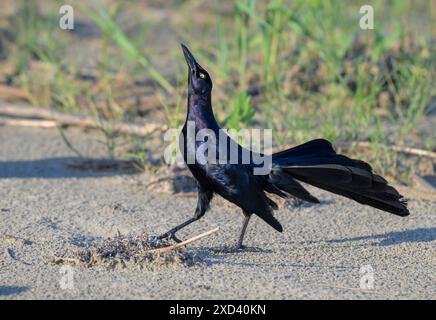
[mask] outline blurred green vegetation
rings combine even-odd
[[[301,143],[314,138],[323,137],[337,144],[351,143],[347,150],[354,153],[362,152],[353,148],[353,142],[366,141],[372,146],[360,156],[372,162],[379,171],[397,172],[398,157],[386,148],[390,145],[410,145],[431,150],[435,149],[436,133],[419,130],[422,120],[435,109],[436,87],[434,83],[436,56],[431,28],[431,2],[406,0],[398,1],[365,1],[374,7],[374,30],[361,30],[359,26],[361,1],[319,0],[246,0],[210,2],[194,0],[172,1],[161,4],[157,1],[136,2],[112,1],[71,1],[75,10],[75,21],[83,26],[73,31],[62,31],[58,26],[60,1],[45,2],[44,11],[39,6],[42,2],[21,0],[16,5],[16,13],[10,19],[10,34],[5,46],[6,54],[1,64],[11,64],[6,75],[11,83],[24,89],[30,103],[66,111],[89,114],[100,119],[122,119],[132,121],[161,121],[171,127],[180,125],[185,117],[186,67],[178,43],[182,41],[189,45],[200,62],[210,73],[214,82],[214,104],[217,118],[229,128],[258,127],[272,128],[276,146]],[[102,127],[111,155],[117,152],[117,135]],[[157,97],[148,109],[143,111],[143,95]],[[84,73],[84,61],[91,66],[91,74]],[[145,159],[143,150],[139,150],[140,158]]]

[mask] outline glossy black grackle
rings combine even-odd
[[[206,70],[198,64],[188,48],[182,44],[183,53],[189,68],[188,110],[185,124],[182,130],[181,146],[185,162],[198,183],[198,201],[194,217],[165,233],[160,238],[169,237],[176,241],[181,241],[174,235],[182,228],[201,218],[209,208],[210,201],[215,193],[240,207],[245,217],[236,249],[242,248],[243,239],[251,215],[256,214],[277,231],[282,232],[282,226],[271,213],[278,207],[266,194],[274,194],[284,198],[294,197],[308,202],[319,203],[318,199],[311,195],[298,181],[306,183],[399,216],[409,216],[406,200],[380,176],[373,173],[370,165],[362,161],[349,158],[336,153],[329,141],[322,139],[316,139],[295,147],[271,155],[271,168],[266,174],[253,174],[257,164],[251,160],[247,163],[242,163],[242,154],[247,151],[252,160],[258,153],[243,148],[228,136],[224,135],[226,143],[216,143],[216,158],[223,159],[219,156],[226,153],[225,160],[229,160],[230,145],[236,146],[238,163],[230,162],[208,161],[200,163],[196,161],[188,161],[188,159],[196,159],[196,153],[205,141],[188,141],[188,122],[192,122],[196,133],[203,129],[207,129],[219,137],[220,128],[214,117],[211,103],[212,81]]]

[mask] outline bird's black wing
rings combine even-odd
[[[267,197],[262,187],[253,174],[253,168],[248,165],[226,164],[224,165],[210,165],[207,171],[207,175],[214,187],[214,191],[229,201],[235,204],[248,213],[257,215],[275,229],[280,232],[283,230],[282,225],[273,217],[272,210],[278,207],[272,200]]]

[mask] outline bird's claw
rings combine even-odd
[[[181,240],[180,239],[176,237],[175,233],[171,233],[169,238],[173,240],[178,243],[180,243],[183,241]]]
[[[158,239],[163,240],[161,239],[166,239],[173,240],[178,243],[180,243],[183,241],[179,239],[175,234],[175,232],[168,232],[158,237]]]

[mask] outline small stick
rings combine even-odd
[[[431,151],[425,150],[409,147],[395,146],[389,147],[393,150],[398,152],[410,154],[423,157],[427,157],[431,158],[436,159],[436,153]]]
[[[38,118],[41,120],[50,120],[61,126],[70,126],[87,127],[97,129],[101,127],[109,127],[113,131],[132,135],[145,136],[157,131],[163,132],[167,129],[166,125],[155,123],[150,123],[142,125],[120,121],[99,120],[89,117],[64,113],[51,109],[39,107],[27,106],[18,106],[10,103],[0,102],[0,114],[12,117],[31,118]]]
[[[436,153],[428,150],[426,150],[415,148],[403,146],[393,145],[389,146],[385,146],[389,149],[397,152],[402,153],[410,154],[423,157],[436,158]],[[358,142],[354,145],[360,148],[367,148],[371,147],[371,143],[364,141],[360,141],[362,142]],[[346,143],[339,145],[342,147],[348,147],[352,146],[352,144]]]
[[[193,237],[184,241],[167,247],[149,250],[148,249],[147,253],[164,253],[187,245],[191,243],[207,236],[218,231],[220,227],[217,227],[213,229]]]
[[[57,126],[57,122],[50,120],[32,120],[8,119],[2,119],[0,122],[2,124],[13,126],[35,127],[42,128],[53,128]]]

